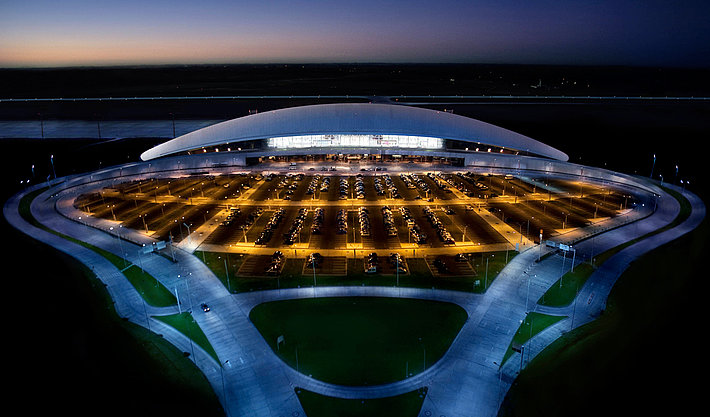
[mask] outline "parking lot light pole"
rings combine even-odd
[[[487,288],[487,281],[488,271],[489,257],[486,257],[486,266],[485,275],[484,292]]]
[[[116,229],[116,236],[119,243],[120,251],[121,249],[122,256],[124,260],[124,266],[126,263],[126,255],[122,245],[122,240],[119,233],[120,229],[122,226],[123,225],[119,225],[119,229]],[[114,227],[110,227],[110,230],[114,230]]]
[[[313,257],[312,261],[313,273],[314,289],[314,293],[315,295],[316,280],[316,276],[315,261],[315,257]]]
[[[561,275],[560,279],[560,283],[559,287],[561,290],[562,286],[562,282],[564,274],[564,268],[566,257],[566,251],[563,251],[563,259]]]
[[[143,249],[145,246],[145,244],[142,244],[141,250],[140,248],[138,252],[139,254],[139,260],[142,273],[143,272],[144,272],[143,268],[142,259],[142,255]]]
[[[181,307],[177,285],[174,289],[175,294],[177,301],[177,303],[179,314],[181,314]],[[180,277],[180,275],[178,275],[178,280]]]
[[[397,256],[396,259],[396,282],[397,288],[399,285],[399,256]]]
[[[228,292],[231,292],[229,280],[228,266],[227,261],[227,257],[225,256],[224,260],[225,272],[228,289]],[[204,251],[203,254],[204,256]]]

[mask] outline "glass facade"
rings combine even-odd
[[[305,135],[299,136],[277,137],[267,139],[267,146],[271,148],[287,149],[298,148],[327,147],[352,147],[375,148],[379,147],[386,148],[432,149],[444,149],[444,139],[418,136],[392,135],[343,134],[333,134],[331,135]]]

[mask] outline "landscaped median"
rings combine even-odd
[[[662,187],[665,191],[678,201],[680,205],[680,211],[673,221],[669,224],[661,228],[607,250],[594,257],[589,263],[583,263],[566,273],[545,292],[538,302],[538,304],[551,307],[563,307],[572,303],[579,291],[597,268],[614,255],[624,249],[640,241],[675,227],[687,219],[691,211],[691,207],[689,201],[679,193],[674,190]]]
[[[165,323],[174,328],[185,336],[190,339],[191,343],[195,343],[211,356],[218,364],[220,361],[213,347],[212,347],[204,333],[189,312],[181,312],[183,313],[163,316],[152,316],[156,319]],[[192,355],[194,352],[190,352]]]
[[[523,346],[530,339],[545,329],[561,320],[566,318],[566,316],[554,316],[533,312],[529,312],[514,335],[502,360],[500,366],[502,366],[510,357],[519,346]]]

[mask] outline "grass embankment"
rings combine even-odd
[[[23,342],[10,349],[8,372],[14,375],[13,384],[19,389],[18,405],[39,414],[67,413],[76,416],[178,415],[184,413],[205,416],[224,416],[224,412],[210,384],[202,373],[182,352],[159,335],[119,317],[104,285],[89,268],[75,259],[14,229],[2,219],[3,235],[21,249],[13,252],[12,262],[18,265],[32,265],[23,274],[6,279],[7,293],[24,294],[21,314],[7,323],[7,332]],[[34,390],[40,392],[32,402],[27,402],[28,394]],[[37,375],[42,375],[42,384],[38,384]]]
[[[421,372],[441,358],[447,350],[467,318],[466,312],[455,304],[425,300],[367,297],[337,297],[333,298],[311,298],[270,302],[257,305],[250,313],[250,318],[274,352],[290,366],[302,373],[326,382],[356,386],[390,383]],[[279,336],[284,336],[284,342],[277,345]]]
[[[527,341],[548,327],[567,317],[565,316],[552,316],[534,312],[530,312],[525,318],[514,335],[501,362],[501,367],[513,353],[513,348],[515,345],[520,346],[524,345]]]
[[[607,250],[594,257],[593,262],[581,264],[575,267],[574,271],[570,271],[566,273],[554,284],[550,287],[542,297],[538,300],[538,304],[553,307],[561,307],[569,305],[575,298],[579,290],[586,282],[595,270],[611,257],[622,250],[642,240],[671,229],[680,224],[687,219],[691,211],[691,207],[689,201],[679,193],[674,190],[663,187],[661,187],[680,203],[680,212],[671,223],[661,228]]]
[[[703,347],[699,335],[703,333],[708,282],[699,276],[699,265],[704,265],[710,248],[710,229],[707,217],[697,229],[638,258],[618,279],[607,301],[607,308],[598,319],[563,336],[538,355],[526,368],[513,385],[500,411],[499,416],[543,416],[550,417],[576,415],[693,415],[704,398],[703,386],[695,377],[694,355]]]
[[[189,312],[183,312],[178,314],[163,316],[153,316],[154,318],[163,322],[174,328],[187,337],[203,349],[219,363],[221,363],[216,353],[203,332],[192,316]]]
[[[24,196],[20,201],[18,209],[20,214],[23,219],[34,226],[67,240],[80,245],[97,253],[106,259],[119,269],[149,305],[159,307],[164,307],[175,305],[177,301],[174,295],[152,276],[140,268],[134,265],[130,265],[125,259],[103,249],[53,230],[40,223],[32,216],[30,208],[32,200],[47,189],[46,187],[34,191]]]
[[[344,399],[325,396],[299,388],[295,389],[302,407],[308,417],[329,417],[333,416],[344,417],[364,417],[377,416],[400,417],[416,417],[420,411],[427,392],[426,387],[397,396],[374,399]]]
[[[489,287],[503,268],[516,256],[518,252],[510,251],[489,252],[471,255],[470,262],[475,274],[460,276],[444,276],[434,277],[424,258],[407,258],[408,273],[398,275],[368,274],[364,272],[362,259],[347,259],[347,276],[316,274],[315,284],[319,287],[334,286],[396,286],[398,281],[400,287],[423,288],[431,288],[481,293]],[[313,274],[303,275],[303,258],[287,258],[282,272],[277,276],[251,277],[238,276],[237,273],[245,257],[243,254],[195,251],[195,255],[204,262],[228,289],[233,293],[284,288],[312,287],[314,283]],[[486,259],[488,259],[488,271],[486,280]]]

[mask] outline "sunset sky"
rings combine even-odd
[[[233,1],[219,0],[189,1],[168,1],[0,0],[0,67],[136,64],[308,62],[434,62],[710,66],[710,1],[692,1],[569,0],[565,1],[525,0],[440,1],[400,0]]]

